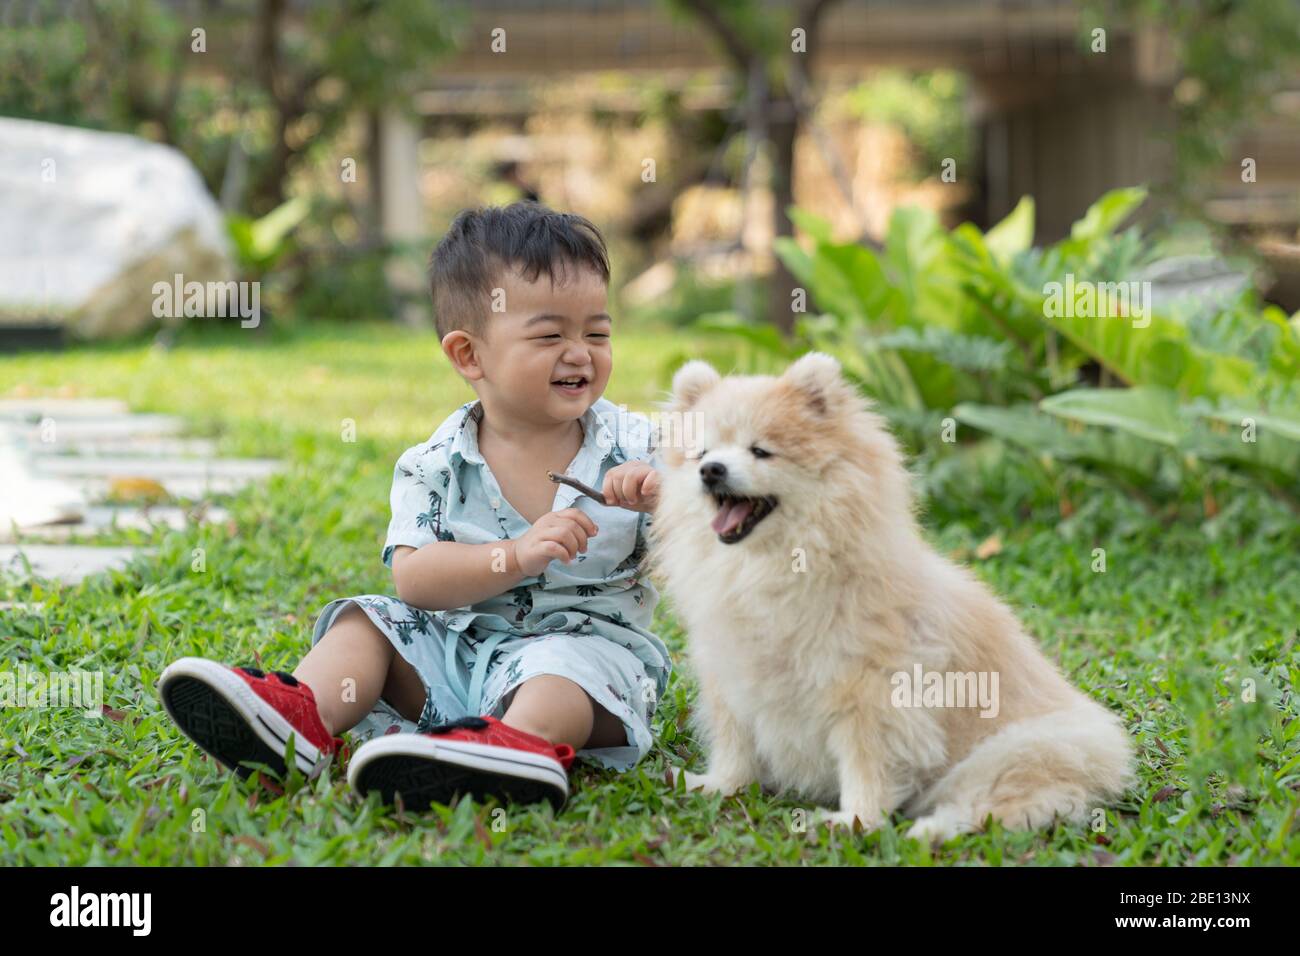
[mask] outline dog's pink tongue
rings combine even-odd
[[[740,525],[752,510],[753,504],[752,500],[742,499],[735,501],[724,503],[711,523],[711,527],[717,534],[722,535],[729,533]]]

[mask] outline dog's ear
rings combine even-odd
[[[706,361],[697,359],[686,363],[677,370],[672,381],[672,407],[679,411],[690,408],[703,394],[719,382],[721,378],[718,372]]]
[[[686,414],[701,397],[721,381],[721,376],[707,361],[696,359],[687,362],[680,367],[673,376],[671,392],[665,401],[659,403],[660,409],[667,413],[666,419],[657,436],[663,459],[671,468],[683,463],[688,436],[693,433],[693,424],[686,423],[697,416]]]
[[[805,353],[788,368],[782,377],[787,382],[803,396],[813,411],[820,415],[825,415],[844,397],[848,388],[842,376],[840,362],[829,354],[815,351]]]

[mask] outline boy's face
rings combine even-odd
[[[553,285],[545,274],[530,283],[508,269],[501,277],[505,311],[489,313],[485,338],[476,340],[481,377],[474,382],[481,398],[518,420],[548,425],[579,418],[604,392],[612,368],[611,321],[607,311],[607,287],[592,269],[569,266],[563,276],[563,284]],[[565,379],[581,379],[576,387],[558,384]]]

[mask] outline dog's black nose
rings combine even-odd
[[[725,479],[727,472],[726,465],[716,461],[714,462],[708,462],[701,466],[700,470],[701,478],[706,485],[711,487]]]

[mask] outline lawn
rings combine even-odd
[[[45,612],[1,611],[4,668],[104,670],[108,718],[93,720],[69,711],[7,709],[0,713],[0,864],[523,863],[560,864],[1295,864],[1300,858],[1300,726],[1293,689],[1300,677],[1300,529],[1273,532],[1207,535],[1195,524],[1133,523],[1098,540],[1077,528],[1067,535],[1051,520],[990,519],[996,508],[929,530],[938,546],[973,560],[977,573],[1009,600],[1071,679],[1121,715],[1138,741],[1141,783],[1100,822],[1025,834],[993,829],[932,849],[905,838],[907,820],[870,834],[801,828],[806,803],[751,791],[728,798],[675,793],[664,777],[669,765],[705,765],[686,720],[694,691],[682,656],[685,638],[663,602],[656,621],[678,664],[666,699],[656,715],[657,749],[628,775],[575,764],[570,803],[556,816],[547,806],[498,808],[470,802],[404,817],[354,796],[336,769],[310,783],[295,775],[280,796],[225,772],[176,731],[161,708],[154,683],[167,662],[189,654],[289,671],[307,648],[314,615],[331,597],[391,588],[380,558],[394,460],[473,393],[448,370],[432,335],[377,325],[349,325],[290,332],[188,333],[166,354],[140,343],[0,359],[0,395],[54,392],[123,397],[138,411],[174,412],[219,441],[222,453],[283,458],[288,471],[234,498],[230,523],[185,533],[116,536],[159,549],[127,570],[58,591],[0,583],[0,601],[45,602]],[[682,334],[633,329],[616,336],[616,371],[606,397],[646,412],[660,396],[675,363],[698,354],[728,365],[729,347]],[[191,571],[195,548],[205,551],[206,571]],[[1106,548],[1106,571],[1093,570],[1098,546]],[[976,551],[995,532],[1002,548]],[[343,440],[350,420],[356,441]]]

